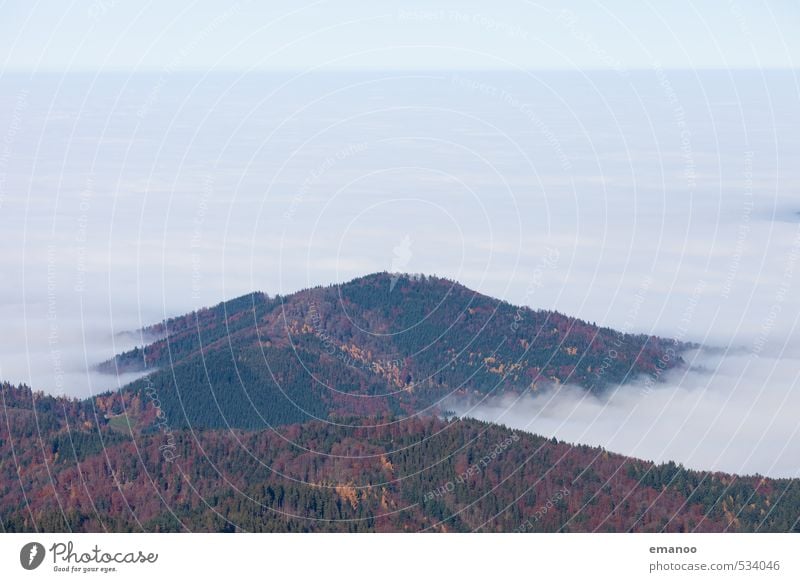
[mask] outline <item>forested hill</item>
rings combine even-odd
[[[123,354],[101,366],[104,371],[153,370],[149,378],[135,383],[127,389],[141,395],[148,389],[157,392],[164,411],[181,426],[259,428],[345,415],[406,414],[423,411],[435,411],[439,403],[450,397],[496,395],[503,393],[546,390],[568,382],[596,392],[645,374],[657,381],[664,370],[680,365],[684,344],[651,336],[624,334],[557,313],[519,307],[482,295],[447,279],[378,273],[340,285],[313,288],[285,296],[271,297],[257,292],[153,326],[145,332],[161,338],[144,347]]]
[[[250,531],[394,531],[572,532],[797,531],[800,482],[690,471],[673,464],[655,465],[585,446],[574,446],[475,420],[349,418],[349,426],[312,422],[263,431],[175,429],[162,417],[155,432],[132,431],[125,416],[109,413],[110,397],[81,402],[34,393],[28,388],[1,384],[0,389],[0,532]]]

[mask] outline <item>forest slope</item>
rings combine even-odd
[[[254,293],[153,326],[144,333],[161,338],[100,365],[104,371],[152,370],[148,377],[127,388],[143,397],[147,390],[156,391],[163,411],[178,425],[209,428],[230,427],[255,429],[347,415],[435,413],[447,399],[545,390],[569,383],[596,393],[647,374],[657,381],[664,371],[683,364],[680,354],[688,345],[652,336],[622,333],[555,312],[516,307],[441,278],[402,276],[378,273],[340,285],[313,288],[277,298]]]
[[[390,417],[350,419],[350,426],[313,422],[261,431],[162,429],[148,434],[126,431],[118,416],[105,418],[106,401],[77,401],[52,397],[6,384],[2,386],[3,417],[0,426],[0,522],[3,531],[509,531],[781,531],[797,531],[800,482],[691,471],[674,464],[656,465],[585,446],[575,446],[475,420],[442,420],[434,417],[398,420]]]

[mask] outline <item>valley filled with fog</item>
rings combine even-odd
[[[685,354],[686,368],[670,372],[653,385],[640,378],[599,398],[567,385],[541,394],[456,403],[458,413],[647,459],[679,461],[693,468],[797,477],[800,343],[795,332],[800,314],[800,190],[798,84],[792,73],[775,71],[679,71],[654,69],[577,73],[474,72],[292,73],[9,74],[0,78],[0,222],[4,238],[0,308],[6,331],[0,339],[0,378],[53,393],[84,397],[126,384],[135,375],[109,376],[92,371],[93,365],[144,341],[136,329],[258,289],[274,296],[383,270],[440,275],[516,305],[555,310],[625,332],[660,335],[707,346]]]

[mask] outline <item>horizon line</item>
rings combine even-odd
[[[347,67],[306,68],[298,67],[249,68],[216,68],[212,69],[192,68],[169,69],[165,67],[159,68],[92,68],[56,69],[45,68],[37,69],[10,67],[0,70],[0,77],[6,74],[98,74],[111,73],[150,74],[154,73],[163,74],[200,73],[204,74],[227,73],[251,74],[256,73],[436,73],[461,72],[486,73],[518,73],[522,74],[536,72],[559,73],[609,73],[622,76],[626,73],[649,72],[656,70],[692,72],[800,72],[800,67],[773,66],[768,67],[740,66],[721,67],[714,65],[689,67],[679,66],[666,66],[655,64],[650,66],[639,66],[621,69],[600,67],[569,68],[551,67],[517,68],[423,67],[388,67],[384,68],[364,67],[351,68]]]

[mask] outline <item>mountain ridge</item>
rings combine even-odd
[[[652,532],[799,531],[800,481],[687,470],[673,462],[657,465],[584,445],[572,445],[494,424],[469,419],[447,421],[432,416],[389,423],[369,418],[354,419],[350,427],[316,421],[264,430],[162,429],[143,434],[103,412],[114,404],[106,395],[83,401],[33,392],[29,387],[0,384],[5,422],[0,423],[0,521],[3,532],[175,532],[179,531],[368,532],[428,531],[433,532]]]
[[[280,298],[254,292],[146,329],[156,339],[105,364],[115,370],[137,361],[160,366],[122,389],[83,400],[49,396],[24,386],[1,385],[4,421],[0,426],[0,520],[4,531],[88,531],[469,532],[639,531],[643,532],[798,531],[800,481],[687,470],[676,463],[654,463],[472,419],[448,418],[441,405],[446,399],[557,389],[572,379],[586,391],[602,393],[605,386],[650,373],[657,382],[662,370],[682,365],[680,358],[662,360],[671,351],[677,354],[691,345],[650,336],[621,333],[557,313],[516,307],[440,278],[403,278],[385,273],[358,278],[346,284],[312,288]],[[611,364],[602,355],[615,353]]]
[[[288,295],[271,297],[256,291],[145,329],[161,338],[100,365],[104,371],[152,370],[147,381],[154,384],[166,411],[192,426],[254,428],[335,416],[388,414],[406,416],[421,413],[437,414],[448,399],[552,390],[569,383],[597,393],[647,374],[658,380],[664,371],[684,364],[679,354],[691,344],[640,334],[622,333],[555,312],[514,306],[441,277],[401,276],[384,272],[360,277],[343,284],[311,287]],[[146,382],[140,379],[124,389],[143,392]]]

